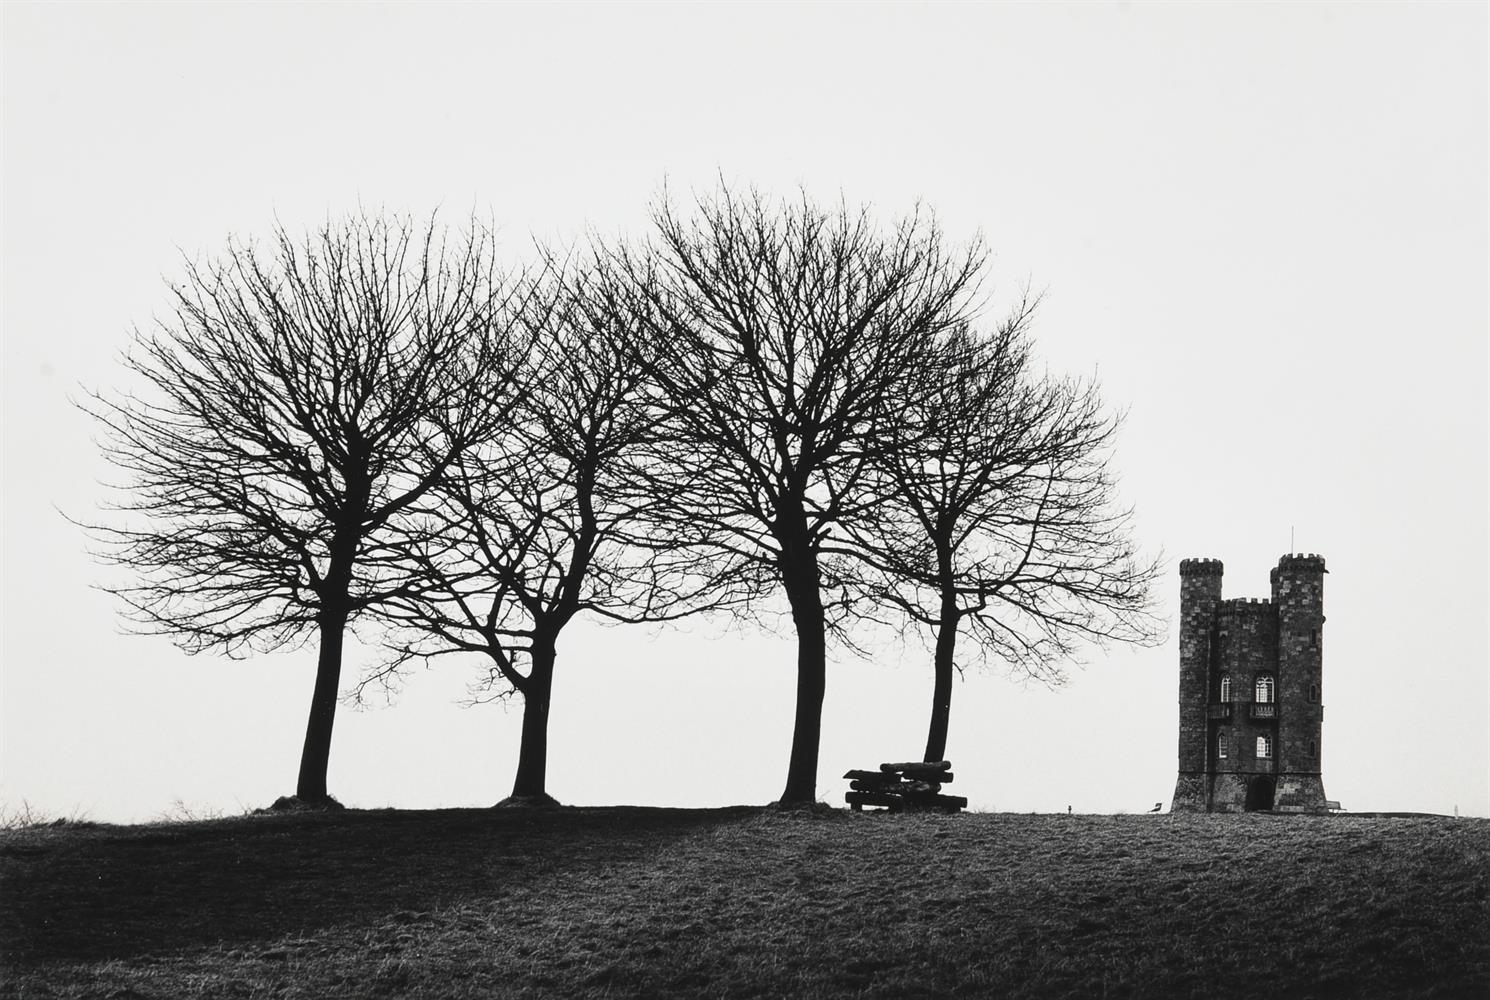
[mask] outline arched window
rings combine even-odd
[[[1229,751],[1229,740],[1226,732],[1222,731],[1217,734],[1217,755],[1218,759],[1227,759]]]
[[[1220,679],[1220,685],[1219,702],[1228,704],[1231,700],[1231,679],[1228,674],[1223,674]]]
[[[1272,756],[1272,740],[1270,736],[1266,735],[1258,735],[1256,739],[1256,757],[1259,759],[1270,759]]]
[[[1256,677],[1254,701],[1261,704],[1272,703],[1274,699],[1274,680],[1272,676],[1263,674]]]
[[[1318,704],[1320,701],[1320,686],[1317,684],[1311,684],[1309,688],[1309,701],[1313,704]]]

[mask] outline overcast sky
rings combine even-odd
[[[1175,617],[1180,557],[1222,558],[1226,596],[1268,596],[1268,570],[1289,547],[1327,557],[1323,769],[1325,792],[1351,809],[1490,813],[1487,665],[1487,31],[1484,5],[542,5],[7,5],[3,9],[3,676],[0,687],[0,806],[118,821],[150,819],[174,808],[238,812],[292,792],[314,669],[313,649],[230,660],[180,654],[167,640],[127,636],[80,534],[58,511],[86,519],[108,495],[90,421],[70,403],[85,388],[128,389],[116,360],[136,327],[149,328],[185,255],[216,254],[229,235],[303,228],[357,207],[495,218],[514,256],[538,237],[640,231],[665,179],[677,194],[731,182],[871,204],[888,219],[924,200],[957,240],[981,231],[994,251],[995,300],[1028,282],[1047,293],[1034,333],[1053,371],[1098,375],[1109,403],[1128,412],[1116,462],[1143,547],[1169,559],[1161,600]],[[660,632],[576,626],[560,646],[548,790],[565,803],[695,805],[770,802],[784,784],[793,705],[794,642],[700,622]],[[956,686],[948,754],[974,809],[1140,811],[1171,798],[1176,772],[1177,643],[1149,650],[1091,652],[1063,690],[1026,689],[991,670]],[[511,789],[521,711],[459,705],[472,674],[453,664],[414,676],[394,704],[339,714],[330,767],[330,791],[354,807],[490,805]],[[845,769],[919,756],[931,698],[928,653],[885,646],[871,664],[844,656],[830,668],[818,794],[841,805]],[[344,675],[375,662],[376,650],[353,649]]]

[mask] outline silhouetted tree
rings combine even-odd
[[[666,419],[678,440],[671,471],[686,488],[672,520],[676,539],[713,550],[718,573],[760,597],[784,592],[798,640],[795,725],[782,804],[814,801],[828,633],[853,618],[851,582],[859,552],[843,526],[862,518],[873,498],[863,489],[879,450],[897,439],[890,432],[908,381],[927,363],[939,336],[964,318],[984,258],[979,247],[949,250],[935,221],[919,212],[883,232],[865,210],[824,211],[806,200],[775,206],[756,193],[740,195],[724,190],[685,220],[666,202],[653,213],[657,234],[649,252],[626,251],[621,260],[649,304],[637,317],[656,342],[648,372],[671,404]]]
[[[512,401],[510,375],[522,350],[506,338],[507,290],[485,233],[448,234],[434,224],[364,217],[329,224],[301,241],[277,229],[268,250],[234,240],[220,260],[189,266],[183,281],[173,286],[174,314],[137,338],[124,364],[141,386],[127,394],[95,394],[86,408],[106,426],[104,453],[130,478],[108,524],[92,526],[105,558],[133,571],[131,582],[111,586],[141,631],[169,635],[188,652],[274,648],[318,637],[319,656],[296,793],[309,803],[327,801],[326,778],[345,633],[359,615],[410,590],[398,558],[409,540],[397,522],[475,442],[488,439],[504,422]]]
[[[408,550],[417,587],[385,613],[403,627],[395,658],[374,677],[389,678],[410,661],[457,653],[482,653],[491,667],[476,696],[521,694],[524,708],[519,758],[512,794],[513,800],[549,800],[546,788],[547,736],[553,679],[561,632],[584,611],[615,622],[660,621],[684,612],[688,554],[674,545],[637,546],[629,530],[653,506],[676,503],[666,479],[647,470],[662,450],[646,368],[630,325],[637,299],[600,268],[554,266],[532,281],[514,318],[534,348],[520,375],[522,393],[509,425],[454,460],[416,510],[424,543]]]
[[[1104,409],[1094,384],[1052,378],[1033,371],[1028,330],[1034,303],[1027,299],[992,336],[980,337],[963,328],[942,341],[940,363],[927,367],[898,402],[900,445],[877,452],[884,496],[870,551],[885,574],[881,596],[934,636],[934,689],[925,761],[945,758],[958,635],[963,632],[974,644],[976,659],[995,658],[1022,675],[1053,685],[1063,681],[1067,664],[1084,642],[1150,642],[1160,633],[1150,610],[1149,588],[1159,568],[1138,556],[1130,534],[1129,513],[1116,505],[1115,485],[1106,465],[1119,419]]]

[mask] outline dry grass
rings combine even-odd
[[[394,811],[252,817],[148,827],[32,828],[0,834],[0,990],[21,997],[943,997],[1490,997],[1490,822],[1479,820],[1239,816],[884,816],[841,812],[795,814],[741,808],[722,810],[619,809]]]

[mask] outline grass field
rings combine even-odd
[[[28,998],[485,997],[1490,997],[1490,821],[1472,819],[1240,816],[883,815],[827,811],[789,813],[743,807],[715,810],[616,808],[390,811],[265,816],[135,827],[68,825],[0,833],[0,995]]]

